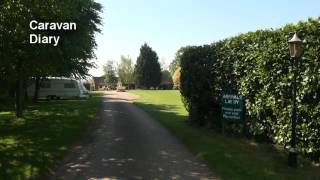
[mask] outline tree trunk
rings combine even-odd
[[[23,115],[23,110],[24,94],[25,96],[24,92],[23,79],[21,76],[18,76],[16,88],[16,116],[18,117],[22,117]]]
[[[16,116],[18,117],[22,117],[23,115],[24,95],[25,97],[24,90],[24,79],[22,71],[21,62],[17,64],[17,71],[16,88]]]
[[[27,80],[24,80],[23,82],[24,96],[24,101],[28,101],[29,99],[29,97],[27,91],[28,84]]]
[[[35,80],[35,89],[33,98],[33,102],[36,103],[38,99],[40,87],[40,77],[37,76]]]

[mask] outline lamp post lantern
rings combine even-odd
[[[296,127],[297,117],[296,96],[296,82],[298,71],[298,59],[301,57],[303,49],[302,48],[302,40],[298,37],[299,36],[295,33],[293,37],[288,41],[289,45],[290,55],[293,60],[292,66],[294,75],[293,78],[293,87],[292,92],[293,90],[292,97],[292,110],[291,119],[292,117],[291,124],[291,133],[290,146],[288,158],[288,166],[291,167],[296,167],[297,165],[296,141]]]

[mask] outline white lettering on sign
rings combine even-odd
[[[231,115],[231,116],[223,114],[223,118],[230,119],[235,119],[239,120],[241,118],[238,116]]]
[[[240,96],[231,94],[224,94],[223,97],[225,99],[241,99]]]
[[[243,102],[242,96],[235,94],[223,94],[222,97],[222,117],[223,119],[236,120],[240,120],[244,117],[242,117],[243,107],[242,100]]]

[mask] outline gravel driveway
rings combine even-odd
[[[180,179],[184,180],[195,179],[214,179],[206,166],[195,159],[194,155],[189,152],[173,135],[147,114],[131,103],[132,99],[137,98],[136,96],[126,92],[107,92],[104,99],[101,110],[94,125],[92,125],[82,139],[65,158],[54,174],[50,179],[82,180],[111,179],[144,179],[148,180],[155,179]]]

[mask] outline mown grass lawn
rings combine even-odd
[[[186,123],[187,117],[187,113],[180,99],[180,95],[178,91],[168,90],[134,90],[130,92],[141,96],[134,102],[136,104],[174,133],[197,157],[206,162],[213,172],[223,179],[237,179],[241,180],[262,179],[271,179],[280,180],[284,179],[303,180],[320,179],[320,167],[315,167],[307,160],[300,158],[300,167],[296,169],[291,169],[286,167],[287,156],[285,152],[278,150],[269,144],[258,144],[243,138],[229,137],[204,129],[196,128],[191,126]]]
[[[15,180],[36,179],[49,172],[54,165],[59,161],[71,146],[80,136],[85,129],[94,118],[101,104],[101,100],[102,92],[93,94],[88,100],[71,100],[43,101],[32,105],[28,105],[24,114],[24,118],[15,118],[13,111],[0,112],[0,179],[11,180]]]

